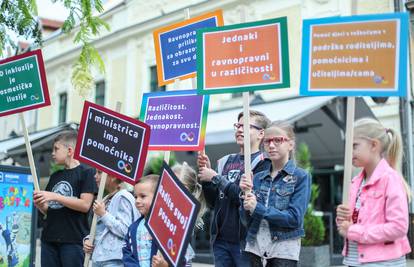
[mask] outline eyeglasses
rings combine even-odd
[[[276,137],[264,138],[263,142],[265,146],[266,145],[269,146],[272,141],[275,145],[279,145],[290,140],[289,138],[282,136],[274,136]]]
[[[233,126],[234,126],[234,130],[237,131],[240,127],[243,128],[244,126],[244,124],[236,123],[234,123]],[[263,128],[257,126],[252,124],[250,124],[250,129],[262,130]]]

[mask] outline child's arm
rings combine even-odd
[[[293,193],[290,200],[288,208],[284,210],[280,210],[276,208],[271,204],[267,207],[258,201],[252,212],[252,217],[260,220],[265,219],[270,223],[277,225],[281,227],[290,228],[297,228],[301,226],[308,205],[309,199],[310,186],[309,185],[310,175],[306,174],[305,176],[299,177]]]
[[[105,212],[101,218],[101,220],[108,229],[112,233],[117,236],[123,238],[127,234],[129,225],[133,222],[134,218],[133,217],[133,207],[129,201],[123,196],[121,196],[117,210],[116,216],[115,216],[108,212]]]
[[[396,179],[389,179],[384,198],[385,198],[385,223],[379,224],[372,224],[368,227],[363,224],[356,224],[350,225],[346,234],[347,238],[362,244],[369,244],[380,243],[389,241],[393,241],[399,238],[406,236],[408,231],[408,209],[407,196],[399,177],[393,177]],[[368,210],[360,209],[360,215],[364,212],[371,212]]]
[[[34,194],[36,194],[36,202],[38,205],[43,207],[45,205],[50,201],[56,201],[64,206],[73,210],[81,212],[86,213],[88,212],[91,206],[94,196],[92,193],[82,193],[79,198],[71,197],[67,197],[53,192],[45,191],[38,191]]]

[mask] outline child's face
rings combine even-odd
[[[60,142],[59,141],[54,143],[52,154],[52,157],[56,164],[61,165],[65,164],[66,161],[69,156],[69,148]]]
[[[280,162],[280,161],[284,162],[288,161],[290,151],[292,151],[294,147],[294,141],[289,139],[286,132],[276,127],[273,127],[266,129],[263,142],[265,151],[268,153],[269,158],[273,161]]]
[[[136,207],[141,214],[141,215],[146,216],[149,212],[150,208],[154,195],[154,186],[151,181],[147,181],[145,182],[136,184],[134,188],[136,199],[135,203]]]
[[[364,138],[360,138],[356,137],[353,142],[352,163],[355,167],[363,167],[361,168],[368,166],[371,162],[373,157],[373,153],[375,149],[375,147],[372,140],[369,140]]]
[[[252,147],[259,147],[260,143],[263,138],[264,132],[264,130],[259,127],[254,117],[250,117],[250,142]],[[244,131],[243,127],[244,123],[243,117],[241,117],[238,122],[238,128],[235,127],[235,139],[237,144],[242,147],[244,146]]]

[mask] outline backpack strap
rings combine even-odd
[[[265,158],[263,153],[260,153],[257,157],[252,160],[251,165],[251,170],[253,171],[262,160],[264,160],[264,158]]]

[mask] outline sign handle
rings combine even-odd
[[[172,152],[168,151],[165,151],[164,156],[164,161],[165,161],[167,165],[169,165],[170,157],[170,153]]]
[[[34,185],[35,191],[39,191],[40,189],[37,174],[35,165],[34,160],[33,154],[29,137],[28,132],[25,121],[23,112],[19,113],[19,116],[23,130],[23,131],[25,142],[28,158],[29,163]]]
[[[96,201],[102,201],[106,182],[107,178],[107,173],[103,172],[102,173],[97,197]],[[91,227],[89,241],[90,239],[91,244],[93,244],[95,238],[97,221],[97,216],[95,213],[93,216]],[[85,255],[84,263],[83,267],[88,267],[91,256],[91,254],[87,253]],[[122,103],[119,101],[117,101],[116,106],[116,112],[120,112],[121,110]]]
[[[249,105],[250,99],[250,92],[243,92],[243,120],[244,128],[243,126],[244,138],[244,166],[245,174],[246,178],[252,181],[251,172],[251,157],[250,134],[250,109]],[[240,20],[243,24],[246,20],[246,11],[244,6],[242,6],[240,10]]]
[[[346,128],[345,145],[345,156],[343,184],[343,188],[342,203],[347,205],[348,201],[349,185],[350,185],[352,176],[352,156],[354,128],[355,106],[355,97],[348,97],[347,100]]]

